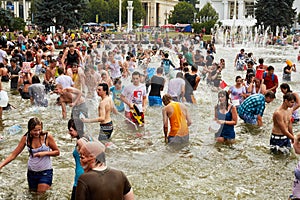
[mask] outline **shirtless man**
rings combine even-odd
[[[99,117],[98,118],[90,119],[84,118],[81,120],[85,123],[90,123],[99,122],[100,124],[100,132],[98,138],[98,140],[106,140],[110,138],[113,131],[113,126],[112,121],[110,115],[111,112],[117,113],[119,111],[117,111],[111,98],[109,95],[109,88],[107,84],[105,83],[100,83],[97,88],[97,92],[98,96],[102,99],[99,104],[98,109],[98,113]]]
[[[291,148],[291,144],[290,140],[294,141],[294,137],[292,128],[292,124],[291,120],[293,109],[291,109],[295,103],[296,99],[295,95],[291,93],[288,93],[283,96],[283,102],[281,106],[275,110],[274,114],[273,115],[273,127],[270,142],[271,148],[271,152],[276,153],[277,153],[279,148],[285,148],[289,149]]]
[[[173,144],[178,143],[185,143],[189,141],[189,132],[188,128],[191,124],[192,123],[185,105],[179,102],[172,101],[172,99],[171,95],[167,94],[165,94],[162,99],[163,102],[165,106],[162,110],[163,120],[163,127],[165,139],[165,142],[170,144],[173,143]],[[170,130],[168,134],[168,126],[170,120]]]
[[[64,88],[64,90],[61,84],[57,84],[55,88],[54,92],[60,95],[59,100],[59,104],[61,105],[62,109],[62,113],[63,119],[66,119],[66,104],[69,104],[70,108],[71,106],[72,108],[71,118],[76,119],[74,118],[79,118],[80,113],[81,113],[86,117],[88,117],[88,109],[86,105],[84,97],[82,97],[82,92],[79,90],[75,88],[72,87]]]

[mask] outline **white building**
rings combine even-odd
[[[212,7],[219,13],[219,19],[221,20],[232,19],[234,14],[234,6],[236,2],[236,19],[254,18],[255,14],[254,3],[255,5],[255,0],[198,0],[199,5],[196,6],[201,10],[206,3],[211,3]],[[160,26],[168,23],[168,19],[174,7],[180,0],[141,0],[143,7],[146,12],[146,16],[143,20],[143,25]],[[31,0],[1,0],[1,7],[8,10],[12,11],[16,17],[20,17],[24,19],[24,21],[28,22],[32,19],[29,15],[31,4]],[[296,12],[300,14],[300,0],[294,0],[294,8],[297,8]]]
[[[236,19],[244,19],[249,17],[253,17],[253,19],[255,15],[255,11],[254,6],[256,1],[254,0],[198,0],[199,5],[198,7],[200,11],[207,3],[211,3],[212,7],[219,13],[219,18],[220,20],[233,19],[234,11],[234,6],[236,2]],[[297,8],[296,12],[299,13],[300,11],[300,0],[295,0],[293,8]]]
[[[32,18],[28,15],[31,13],[29,13],[31,5],[31,0],[18,0],[20,1],[12,0],[6,0],[2,1],[1,2],[1,8],[8,10],[9,10],[14,13],[14,16],[17,17],[23,18],[25,22],[29,22],[31,19]]]

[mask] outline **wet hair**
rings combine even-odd
[[[118,83],[120,83],[121,85],[122,82],[120,78],[116,78],[113,82],[114,86],[115,85]]]
[[[136,71],[135,70],[132,74],[132,76],[136,75],[141,76],[140,72]]]
[[[274,68],[273,66],[269,66],[267,69],[267,71],[271,71],[275,69]]]
[[[252,77],[255,77],[254,73],[250,72],[250,73],[246,75],[247,82],[248,81],[250,81]]]
[[[290,92],[289,92],[285,94],[284,93],[283,100],[283,101],[287,100],[288,101],[296,101],[296,98],[294,94]]]
[[[165,94],[162,98],[163,103],[165,104],[165,102],[169,102],[173,99],[172,98],[170,94]]]
[[[280,86],[281,89],[287,89],[287,93],[292,92],[292,90],[291,90],[289,85],[286,83],[282,83]]]
[[[169,54],[168,53],[164,53],[164,57],[167,58],[169,57]]]
[[[1,61],[0,66],[0,68],[4,68],[5,67],[3,63]]]
[[[222,90],[218,92],[218,97],[222,95],[223,97],[223,94],[226,98],[226,110],[228,108],[229,102],[228,104],[229,98],[229,93],[227,91],[223,90]]]
[[[106,93],[106,95],[109,95],[109,88],[107,83],[102,83],[98,84],[98,86],[103,88],[103,89]]]
[[[32,149],[32,144],[33,136],[31,136],[30,131],[31,131],[38,125],[40,125],[43,129],[43,125],[42,122],[39,118],[35,117],[33,118],[31,118],[28,122],[27,129],[28,129],[25,135],[26,137],[27,135],[26,143],[29,148],[29,152],[32,157],[33,155]],[[47,132],[43,132],[43,130],[40,135],[46,135],[45,141],[47,138]]]
[[[40,80],[38,76],[36,75],[35,74],[32,78],[32,84],[39,83],[40,83]]]
[[[183,73],[182,72],[178,72],[176,75],[176,78],[183,78]]]
[[[267,93],[266,91],[265,97],[268,97],[272,99],[275,99],[276,97],[273,91],[268,91]]]
[[[263,64],[264,63],[264,59],[263,58],[259,58],[258,62],[260,63],[258,64]]]
[[[191,67],[191,71],[196,72],[198,71],[198,67],[196,65],[192,65]]]
[[[240,76],[236,76],[235,81],[239,80],[237,79],[242,79],[242,77]]]
[[[159,74],[162,74],[163,72],[163,68],[162,67],[158,67],[156,71],[158,75]]]
[[[70,119],[68,122],[68,129],[69,131],[72,127],[76,132],[77,130],[78,136],[77,134],[77,139],[81,139],[79,138],[83,137],[84,133],[84,125],[82,121],[83,120],[77,119]]]
[[[61,67],[59,67],[58,70],[58,74],[60,75],[64,73],[64,69]]]

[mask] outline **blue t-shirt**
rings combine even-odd
[[[112,96],[115,105],[118,111],[120,112],[124,111],[124,104],[122,100],[121,99],[121,94],[124,88],[124,87],[123,85],[121,90],[118,90],[114,87],[116,86],[112,86],[110,89],[111,93],[112,91],[113,96],[113,98]]]

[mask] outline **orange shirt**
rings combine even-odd
[[[169,136],[180,136],[180,137],[188,135],[188,127],[186,119],[186,117],[181,110],[180,105],[180,103],[176,102],[172,102],[169,104],[173,107],[174,111],[170,118],[170,124],[171,128],[170,129]]]

